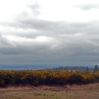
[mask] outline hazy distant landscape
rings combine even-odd
[[[32,68],[32,70],[43,69],[49,69],[53,68],[53,64],[52,66],[50,65],[44,65],[46,66],[42,65],[28,65],[22,64],[24,65],[0,65],[0,69],[7,70],[7,69],[10,70],[27,70],[27,69],[31,70]]]

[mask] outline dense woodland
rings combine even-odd
[[[93,72],[79,71],[74,71],[70,70],[72,71],[64,70],[0,70],[0,85],[1,87],[5,87],[11,85],[17,86],[22,85],[35,85],[33,86],[42,85],[62,85],[71,84],[69,85],[76,84],[87,84],[92,83],[99,82],[99,72],[97,71]]]

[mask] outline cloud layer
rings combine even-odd
[[[64,20],[63,22],[63,19],[58,21],[56,20],[54,21],[50,19],[45,18],[42,18],[42,14],[43,10],[41,10],[43,6],[37,1],[34,2],[30,4],[26,2],[26,9],[22,12],[21,12],[14,16],[12,20],[8,21],[1,21],[0,24],[0,63],[3,64],[45,64],[72,65],[91,65],[98,64],[99,52],[99,25],[99,21],[98,19],[90,20],[91,21],[87,20],[88,15],[85,19],[81,18],[86,21],[75,21],[75,18],[72,16],[73,21],[69,20],[70,21]],[[86,13],[86,9],[90,14],[90,12],[93,8],[95,11],[99,11],[98,5],[82,5],[77,3],[77,5],[75,2],[75,5],[71,5],[71,8],[75,9],[75,13],[76,13],[77,10],[79,12],[79,8],[84,10],[85,12],[82,13]],[[76,19],[78,18],[79,20],[79,13],[76,15]],[[74,10],[70,9],[70,10],[68,8],[68,11],[74,11]],[[53,19],[58,17],[55,16]]]

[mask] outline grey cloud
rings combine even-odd
[[[28,55],[33,54],[33,55],[37,54],[38,55],[44,52],[48,51],[49,47],[50,49],[51,44],[42,44],[34,43],[30,45],[23,44],[25,45],[20,44],[16,44],[16,46],[15,47],[7,45],[6,44],[6,48],[2,47],[0,49],[0,54],[3,55],[8,55],[6,56],[14,55],[12,56],[21,55],[26,55],[30,54]],[[8,47],[7,48],[7,46],[8,46]]]
[[[34,29],[37,30],[37,33],[41,32],[42,33],[46,33],[47,35],[50,34],[48,35],[53,34],[53,35],[56,34],[54,35],[59,34],[73,34],[81,32],[85,32],[86,30],[89,31],[90,31],[90,27],[94,28],[94,29],[95,31],[95,27],[93,27],[92,23],[93,24],[96,24],[94,22],[90,23],[71,23],[59,22],[47,21],[43,20],[31,19],[18,19],[18,22],[14,23],[6,23],[8,24],[4,23],[6,24],[3,23],[4,27],[5,25],[8,26],[16,28],[30,29]]]
[[[43,35],[53,37],[61,41],[62,42],[61,40],[65,39],[66,41],[70,42],[71,38],[73,40],[74,38],[74,43],[77,39],[79,41],[81,38],[82,36],[83,40],[88,41],[88,40],[90,41],[91,39],[91,42],[98,37],[97,34],[98,36],[99,29],[98,27],[99,23],[98,21],[85,23],[73,23],[57,22],[49,21],[41,20],[27,19],[29,18],[25,19],[27,20],[23,19],[17,19],[19,20],[15,23],[2,24],[5,26],[5,25],[16,28],[21,28],[25,30],[32,29],[38,30],[34,32],[29,32],[28,34],[28,30],[26,34],[23,31],[22,35],[21,33],[17,33],[13,34],[16,35],[34,38],[37,36],[39,36]],[[78,35],[81,34],[81,36]]]
[[[0,50],[1,55],[5,55],[7,56],[14,55],[12,56],[17,55],[25,55],[31,53],[30,51],[29,53],[30,50],[26,48],[19,47],[13,48],[9,47],[11,48],[4,48],[6,49],[2,48],[1,47],[1,52]]]
[[[3,48],[8,47],[11,45],[7,39],[2,36],[2,34],[0,34],[0,48],[5,47]]]
[[[72,23],[60,22],[46,21],[44,20],[31,18],[30,16],[26,16],[24,17],[22,16],[18,17],[18,15],[15,21],[16,22],[6,23],[0,23],[3,26],[8,27],[12,27],[17,29],[21,29],[25,30],[23,32],[17,31],[9,31],[10,34],[8,35],[13,35],[21,37],[32,38],[34,39],[35,37],[42,36],[52,37],[55,40],[50,41],[50,42],[45,44],[43,43],[32,43],[28,45],[24,44],[24,41],[23,43],[16,46],[16,48],[11,47],[9,48],[3,49],[0,51],[1,55],[2,55],[9,57],[10,55],[10,59],[9,60],[13,58],[13,61],[17,60],[15,61],[22,63],[24,62],[25,63],[27,62],[32,64],[33,63],[42,63],[63,64],[68,64],[66,65],[73,64],[89,64],[98,63],[98,58],[97,60],[99,53],[98,51],[99,47],[99,30],[98,25],[99,27],[99,21],[88,22],[84,23]],[[6,41],[1,35],[2,41],[3,41],[9,42],[7,41]],[[32,31],[33,29],[37,31]],[[27,31],[32,30],[29,32]],[[6,33],[5,34],[6,36]],[[25,45],[22,45],[23,44]]]
[[[74,34],[78,32],[90,32],[90,28],[91,29],[94,29],[92,30],[91,31],[96,31],[96,33],[98,29],[99,30],[97,27],[98,27],[99,23],[98,24],[99,21],[95,22],[81,23],[72,23],[58,22],[49,21],[41,20],[27,19],[23,20],[25,19],[21,20],[23,19],[19,20],[21,19],[18,20],[19,22],[23,27],[23,29],[25,25],[26,27],[24,28],[28,27],[26,28],[32,28],[36,29],[40,31],[45,31],[46,33],[46,31],[51,33],[55,32],[53,33],[62,34]]]
[[[42,35],[44,36],[53,37],[62,42],[61,40],[66,39],[67,42],[69,39],[69,43],[71,39],[73,40],[74,38],[74,43],[77,39],[79,41],[81,38],[82,36],[83,40],[89,41],[88,40],[92,42],[97,38],[98,40],[99,27],[98,29],[99,21],[83,23],[73,23],[57,22],[49,21],[33,19],[28,19],[30,18],[24,19],[19,19],[18,17],[17,22],[13,23],[6,23],[8,24],[4,23],[6,24],[3,23],[2,25],[12,27],[19,29],[21,28],[25,30],[32,29],[34,29],[38,31],[28,32],[28,30],[25,34],[25,32],[21,33],[19,32],[18,34],[18,32],[13,35],[17,35],[22,36],[24,37],[24,36],[28,38],[28,37],[30,38],[34,38],[38,36],[42,36]],[[81,35],[81,36],[79,35],[80,33]]]
[[[34,4],[29,5],[26,7],[29,7],[32,11],[35,16],[38,16],[40,13],[39,9],[40,7],[39,3],[36,1],[35,0]]]
[[[78,5],[74,7],[81,8],[83,10],[87,10],[99,8],[99,5],[95,4],[86,4],[82,5]]]

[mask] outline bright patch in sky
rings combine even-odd
[[[43,36],[38,36],[40,37],[36,37],[35,41],[40,42],[47,42],[53,40],[49,37]]]

